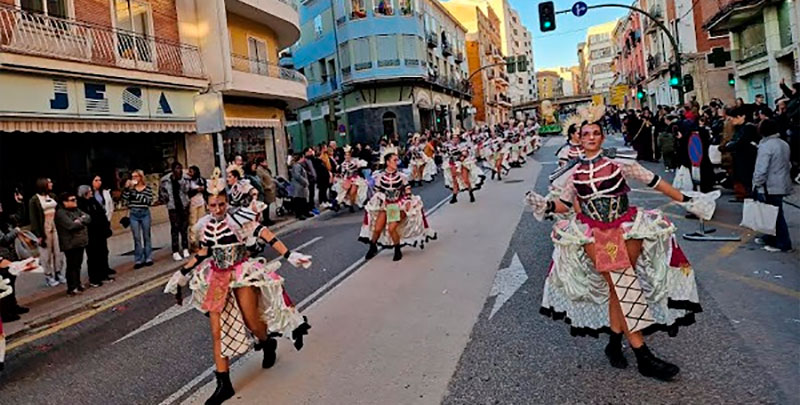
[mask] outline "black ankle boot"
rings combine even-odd
[[[276,360],[277,340],[272,337],[268,337],[267,340],[259,341],[255,346],[255,350],[263,350],[262,368],[266,369],[270,368],[275,364]]]
[[[349,206],[349,211],[350,213],[354,213],[355,211],[355,207],[352,205]]]
[[[475,198],[473,192],[473,190],[471,189],[469,190],[470,202],[473,203],[475,202]]]
[[[457,194],[453,194],[451,200],[448,202],[451,204],[457,203]]]
[[[400,245],[395,245],[394,248],[394,252],[393,261],[400,261],[402,258],[402,254]]]
[[[234,396],[235,392],[230,379],[229,372],[215,372],[217,383],[214,393],[209,397],[205,403],[205,405],[221,405],[225,401]]]
[[[377,244],[373,242],[374,243],[370,243],[370,246],[368,251],[365,257],[365,260],[369,260],[373,258],[377,255],[378,251],[378,249]]]
[[[621,369],[625,369],[628,365],[627,360],[622,351],[622,341],[623,333],[612,333],[610,336],[609,342],[605,348],[605,353],[613,367]]]
[[[680,370],[678,366],[659,359],[652,353],[646,345],[643,345],[639,348],[633,348],[637,361],[638,369],[641,374],[648,377],[652,377],[664,381],[669,381],[678,374]]]
[[[496,175],[496,172],[492,171],[491,178],[493,181]]]

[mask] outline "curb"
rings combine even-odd
[[[173,265],[165,266],[164,270],[156,271],[149,275],[136,280],[126,287],[115,290],[109,290],[85,302],[77,303],[24,322],[24,326],[17,331],[7,334],[6,338],[9,343],[15,338],[36,332],[69,317],[91,309],[105,301],[124,294],[136,288],[173,272],[182,266],[181,262]],[[307,221],[299,221],[293,217],[269,227],[277,236],[303,227],[301,226],[292,226],[296,224],[306,224],[318,219],[326,219],[335,215],[335,211],[327,210]],[[55,301],[54,297],[64,294],[60,290],[23,304],[30,306],[40,305],[51,301]]]

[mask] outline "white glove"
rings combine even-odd
[[[687,191],[683,193],[692,198],[687,202],[682,202],[678,204],[682,206],[689,212],[706,221],[712,219],[716,206],[715,200],[721,196],[720,190],[715,190],[714,192],[708,193],[704,193],[692,191]]]
[[[287,260],[289,263],[295,267],[301,267],[307,270],[311,266],[312,262],[311,260],[311,256],[296,252],[291,252]]]
[[[173,274],[169,281],[167,283],[164,290],[165,293],[174,295],[178,293],[177,292],[179,287],[185,287],[188,283],[191,277],[191,273],[184,275],[182,274],[181,270],[176,270]]]
[[[30,258],[20,261],[13,262],[9,267],[9,273],[15,276],[19,275],[22,272],[33,272],[42,273],[44,272],[43,268],[39,265],[38,258]]]
[[[531,206],[533,210],[533,214],[536,220],[542,221],[547,213],[547,208],[548,202],[547,198],[536,193],[532,191],[528,191],[530,192],[526,193],[525,202]]]
[[[3,298],[13,293],[13,289],[10,284],[8,279],[7,279],[0,277],[0,298]]]

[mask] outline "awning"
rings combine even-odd
[[[225,117],[225,123],[226,127],[258,128],[281,128],[282,124],[281,120],[277,119],[238,118],[234,117]]]
[[[189,133],[196,132],[195,122],[148,121],[89,120],[51,120],[47,119],[27,120],[9,120],[1,119],[0,124],[0,132],[48,133]]]
[[[714,36],[726,35],[730,31],[749,23],[755,18],[760,16],[765,5],[775,0],[734,0],[711,17],[704,25],[705,29],[709,31],[710,34]]]

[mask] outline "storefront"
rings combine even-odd
[[[246,162],[252,162],[259,158],[264,158],[273,174],[287,177],[287,139],[283,120],[284,114],[282,110],[274,107],[254,105],[258,102],[253,100],[253,104],[243,104],[225,101],[224,108],[226,129],[222,133],[222,146],[225,158],[228,163],[237,155],[241,155]]]

